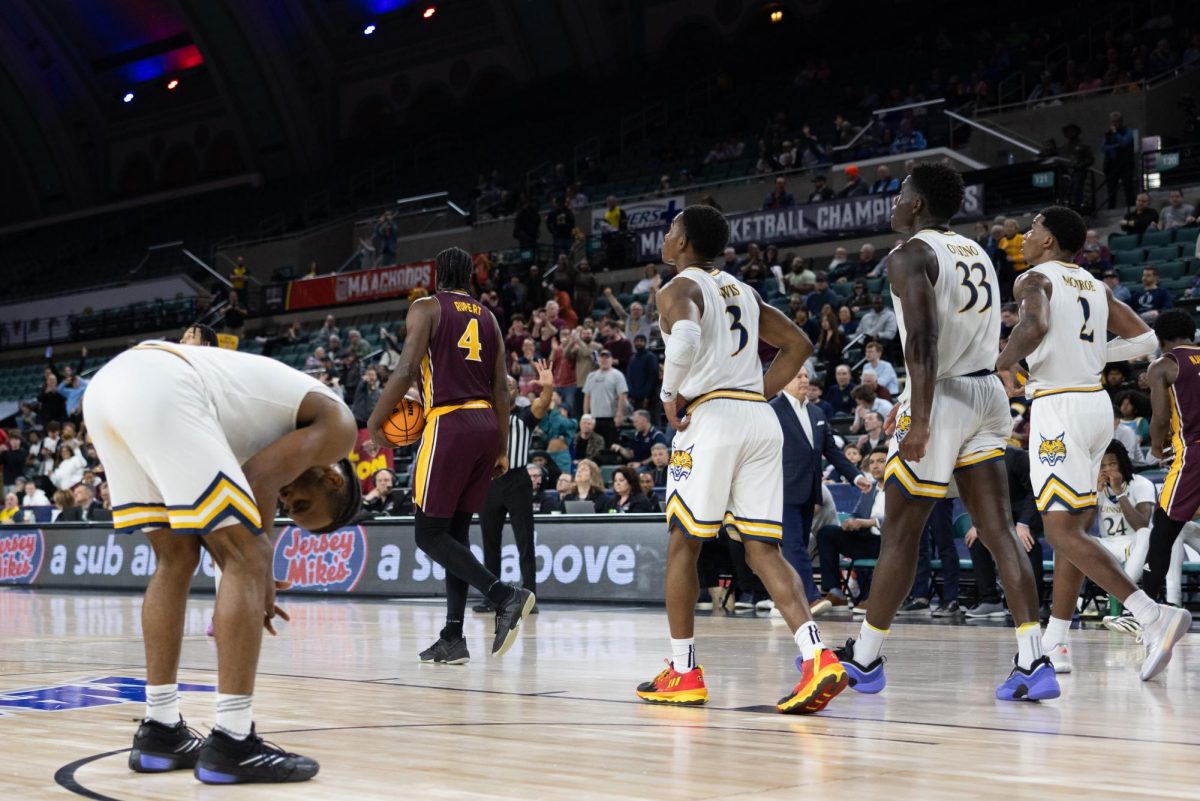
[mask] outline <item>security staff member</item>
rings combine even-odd
[[[512,377],[507,380],[512,401],[510,405],[510,434],[508,444],[509,469],[504,475],[492,481],[484,508],[480,514],[485,566],[496,576],[500,576],[502,534],[506,516],[510,516],[514,539],[518,549],[523,588],[536,592],[536,559],[534,549],[534,516],[532,498],[533,488],[527,468],[534,429],[550,408],[554,387],[554,373],[544,360],[534,361],[542,394],[530,405],[523,407],[516,406],[517,384]],[[494,606],[486,600],[472,608],[476,612],[494,612]]]

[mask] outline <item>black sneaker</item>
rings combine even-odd
[[[495,606],[489,599],[484,599],[484,601],[472,607],[473,612],[482,614],[493,613],[497,610]]]
[[[496,612],[495,635],[492,652],[492,656],[500,656],[507,652],[515,641],[520,622],[530,613],[536,602],[536,597],[531,591],[513,586],[513,592],[508,601],[499,606]]]
[[[151,773],[194,768],[205,740],[199,733],[188,727],[182,719],[173,727],[157,721],[146,719],[141,724],[135,734],[128,761],[129,767],[133,771]]]
[[[419,654],[420,663],[437,663],[455,665],[466,664],[471,660],[465,638],[460,637],[450,642],[444,638],[440,638],[431,646]]]
[[[313,759],[284,751],[258,737],[253,726],[249,735],[245,740],[237,740],[215,728],[205,742],[195,766],[195,778],[206,784],[263,783],[275,783],[307,781],[317,775],[320,765]]]
[[[905,603],[897,612],[898,615],[920,615],[929,614],[930,610],[930,605],[928,599],[922,598],[914,598]]]
[[[942,603],[932,611],[932,617],[957,617],[962,611],[958,601],[954,600],[947,603]]]

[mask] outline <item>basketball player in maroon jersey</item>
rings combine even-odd
[[[1171,465],[1164,482],[1158,505],[1153,514],[1148,559],[1148,570],[1143,576],[1143,589],[1153,599],[1160,598],[1170,563],[1172,548],[1183,527],[1194,518],[1200,505],[1200,347],[1195,344],[1195,325],[1189,313],[1175,308],[1160,314],[1153,324],[1163,355],[1150,366],[1148,373],[1153,412],[1150,429],[1152,452],[1158,459],[1171,458]]]
[[[469,547],[470,516],[482,510],[492,478],[506,473],[509,404],[502,333],[492,313],[468,293],[473,258],[461,248],[449,248],[437,254],[435,278],[439,291],[410,305],[406,321],[408,335],[400,360],[367,423],[373,441],[381,447],[391,447],[382,435],[382,425],[412,386],[417,383],[425,411],[425,424],[413,472],[416,544],[446,570],[447,620],[436,643],[421,654],[421,661],[461,665],[470,659],[462,629],[469,585],[483,593],[497,608],[492,654],[499,657],[513,645],[519,624],[535,605],[533,592],[504,584],[475,558]]]

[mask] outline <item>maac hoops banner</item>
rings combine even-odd
[[[293,310],[355,303],[406,296],[413,290],[420,287],[432,292],[435,272],[434,262],[430,260],[341,274],[296,280],[289,283],[285,307],[288,311]]]

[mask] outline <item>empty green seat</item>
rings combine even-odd
[[[1187,227],[1173,229],[1174,238],[1173,241],[1184,248],[1184,255],[1194,254],[1196,241],[1200,233],[1200,227],[1196,226],[1191,226]]]
[[[1109,237],[1108,245],[1111,251],[1135,249],[1139,244],[1139,236],[1134,233],[1129,235],[1117,235]]]
[[[1165,280],[1178,279],[1184,276],[1186,272],[1186,263],[1178,260],[1163,263],[1156,265],[1161,279]]]
[[[1118,265],[1140,264],[1143,260],[1145,253],[1144,249],[1139,248],[1129,250],[1112,250],[1112,256],[1113,264]]]
[[[1173,240],[1173,233],[1171,230],[1161,231],[1151,229],[1146,231],[1142,237],[1141,245],[1145,247],[1152,247],[1165,246],[1171,244]]]
[[[1140,264],[1131,266],[1123,266],[1117,268],[1120,279],[1122,283],[1136,283],[1140,284],[1141,277],[1144,269],[1143,265]]]
[[[1147,253],[1146,260],[1152,262],[1162,262],[1176,260],[1181,256],[1181,250],[1180,246],[1175,244],[1149,248]]]

